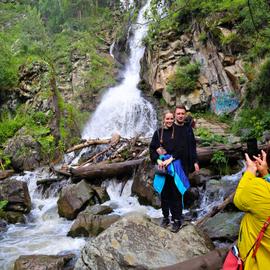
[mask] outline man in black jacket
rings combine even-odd
[[[196,143],[195,138],[193,131],[193,123],[191,118],[191,121],[185,121],[187,120],[186,109],[184,105],[178,105],[175,109],[175,121],[174,125],[175,129],[175,136],[176,140],[180,143],[182,151],[181,156],[181,160],[183,168],[187,176],[188,176],[188,174],[195,171],[199,171],[199,165],[197,159]]]

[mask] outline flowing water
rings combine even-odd
[[[99,138],[110,137],[115,132],[126,138],[135,137],[136,135],[151,136],[156,128],[157,124],[156,112],[150,102],[149,102],[142,97],[141,92],[137,87],[140,79],[139,73],[140,69],[140,60],[144,53],[144,48],[142,45],[142,41],[147,31],[147,26],[145,23],[144,13],[149,7],[150,0],[139,12],[136,26],[133,26],[132,32],[133,32],[129,40],[130,50],[130,57],[123,73],[123,80],[121,84],[108,90],[103,97],[101,102],[85,127],[82,133],[82,137],[86,139],[91,138]]]
[[[34,172],[25,172],[23,176],[14,177],[18,180],[27,182],[32,202],[32,209],[30,213],[27,217],[27,224],[14,224],[8,226],[8,231],[4,233],[0,236],[0,270],[8,270],[13,269],[13,263],[20,255],[39,254],[46,254],[55,255],[63,252],[69,252],[78,253],[86,241],[82,238],[75,238],[75,239],[66,236],[72,222],[59,217],[57,210],[57,197],[52,197],[45,199],[42,198],[41,194],[37,192],[36,181],[42,179],[49,178],[49,173],[43,169],[39,169]]]

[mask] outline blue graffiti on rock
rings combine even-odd
[[[227,114],[237,109],[240,103],[238,98],[231,92],[225,92],[217,91],[213,93],[211,101],[211,110],[217,114],[217,115],[226,114]]]

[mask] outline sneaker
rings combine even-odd
[[[172,223],[172,225],[170,229],[171,232],[176,233],[181,229],[182,225],[181,221],[179,220],[174,220]]]
[[[161,227],[166,228],[168,225],[169,227],[170,222],[169,218],[163,218],[160,225]]]

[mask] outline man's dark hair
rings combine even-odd
[[[178,109],[185,109],[183,110],[187,111],[186,107],[184,106],[186,105],[180,104],[176,106],[174,112]]]

